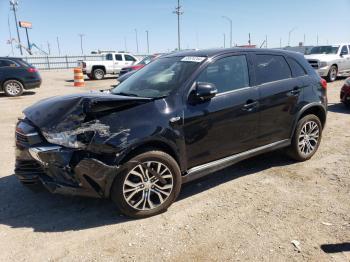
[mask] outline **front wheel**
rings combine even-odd
[[[321,141],[322,131],[322,125],[318,117],[311,114],[304,117],[298,121],[292,140],[291,146],[289,147],[287,152],[290,157],[298,161],[305,161],[311,158],[316,152],[318,148]]]
[[[148,151],[133,158],[126,163],[127,168],[118,175],[113,183],[111,191],[111,197],[121,212],[126,215],[135,218],[143,218],[159,214],[165,211],[175,200],[181,189],[181,173],[177,162],[169,155],[161,151]]]

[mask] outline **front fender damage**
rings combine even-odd
[[[50,192],[60,194],[86,196],[90,197],[103,198],[109,197],[109,192],[115,177],[117,176],[122,169],[121,166],[113,165],[109,165],[95,158],[84,158],[77,163],[73,168],[71,165],[71,158],[76,151],[57,146],[49,147],[43,147],[31,148],[29,152],[33,158],[37,160],[41,165],[45,175],[41,175],[39,178],[42,183]]]

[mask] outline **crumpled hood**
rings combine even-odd
[[[27,108],[23,112],[28,119],[43,131],[52,131],[59,132],[76,128],[80,126],[88,116],[96,113],[108,111],[120,111],[142,104],[146,103],[152,100],[148,98],[128,97],[99,92],[89,92],[91,93],[86,93],[52,97],[47,99],[42,100]]]

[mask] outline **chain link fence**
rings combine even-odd
[[[79,61],[86,60],[105,60],[105,54],[103,55],[99,54],[97,55],[84,55],[76,56],[72,55],[60,56],[35,56],[21,57],[23,60],[37,68],[41,70],[62,69],[66,69],[73,68],[77,66]],[[137,59],[141,59],[145,56],[143,55],[136,55]]]

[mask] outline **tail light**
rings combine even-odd
[[[38,72],[38,69],[31,67],[30,68],[29,67],[27,71],[30,73],[33,73]]]
[[[320,83],[322,87],[322,88],[327,89],[327,81],[325,79],[321,79]]]
[[[346,79],[344,84],[349,87],[350,87],[350,77]]]

